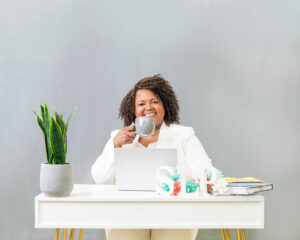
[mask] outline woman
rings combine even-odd
[[[169,83],[159,75],[145,78],[136,83],[134,87],[128,93],[122,101],[120,108],[120,118],[124,120],[124,128],[112,131],[111,136],[102,153],[93,165],[91,170],[93,178],[97,184],[115,184],[114,154],[114,148],[126,147],[149,148],[176,148],[178,162],[184,161],[188,167],[187,174],[192,177],[197,175],[197,170],[200,167],[211,167],[211,161],[191,127],[187,127],[179,125],[179,108],[177,99],[175,93]],[[119,239],[128,239],[132,240],[139,239],[149,239],[153,240],[164,239],[180,240],[178,239],[191,240],[195,240],[198,229],[138,229],[134,230],[126,229],[106,229],[106,237],[110,240]],[[134,132],[134,122],[136,117],[150,117],[156,120],[156,129],[151,137],[137,137]]]

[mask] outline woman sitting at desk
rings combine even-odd
[[[179,125],[179,107],[175,92],[168,82],[158,74],[154,76],[145,78],[136,83],[134,87],[128,93],[122,101],[120,108],[120,116],[124,121],[124,128],[112,131],[111,136],[102,153],[93,165],[91,170],[92,176],[97,184],[115,184],[114,154],[114,148],[126,147],[149,148],[177,148],[178,161],[185,161],[187,168],[188,174],[193,176],[193,170],[203,167],[211,167],[211,162],[199,140],[196,136],[193,128]],[[136,240],[148,239],[155,240],[161,239],[184,240],[195,240],[198,229],[106,229],[106,236],[108,240],[123,240],[121,239]],[[134,122],[136,117],[150,117],[155,119],[156,125],[155,131],[151,137],[137,137],[134,132]]]

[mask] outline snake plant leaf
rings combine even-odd
[[[54,157],[55,164],[65,164],[66,154],[65,155],[64,145],[64,141],[60,126],[59,125],[56,120],[52,117],[51,117],[50,136],[50,141],[51,147]]]
[[[67,154],[67,134],[65,134],[64,139],[64,143],[65,151]]]
[[[46,141],[47,141],[46,138],[46,131],[45,124],[41,118],[40,118],[36,112],[33,113],[37,116],[37,121],[39,125],[42,130],[45,142],[45,149],[47,155],[48,151]],[[49,159],[47,157],[47,162],[50,163]]]
[[[76,106],[72,113],[69,117],[65,125],[65,129],[64,130],[63,135],[65,143],[65,151],[67,154],[67,133],[66,135],[68,126],[70,120],[77,110],[77,108]]]
[[[50,156],[50,158],[48,164],[55,164],[54,160],[54,156],[52,152]]]
[[[67,153],[67,135],[65,131],[66,125],[64,122],[64,126],[63,135],[64,139],[65,153]],[[61,114],[61,118],[63,121],[63,114]]]
[[[61,129],[62,133],[64,132],[65,124],[62,118],[62,115],[60,115],[55,111],[54,111],[56,118],[56,120],[59,125]]]
[[[44,122],[45,122],[44,114],[45,110],[44,111],[44,106],[40,105],[42,117]]]
[[[46,131],[46,139],[47,153],[47,157],[49,163],[50,154],[51,155],[50,138],[50,132],[51,118],[47,104],[45,103],[44,111],[44,115]]]
[[[77,110],[77,108],[76,106],[72,113],[69,117],[65,125],[65,128],[63,134],[65,136],[67,131],[68,125],[70,120]]]
[[[36,112],[33,113],[36,115],[37,119],[37,121],[44,134],[46,135],[46,130],[44,121],[42,120]]]

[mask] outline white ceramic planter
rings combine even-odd
[[[43,163],[41,164],[40,173],[40,189],[43,194],[47,196],[54,197],[65,197],[69,196],[73,189],[74,181],[74,168],[72,163],[60,164],[51,164]]]

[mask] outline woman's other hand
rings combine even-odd
[[[134,141],[136,134],[132,132],[135,128],[134,127],[134,123],[133,123],[129,126],[121,129],[113,139],[114,145],[115,148],[119,148],[123,146],[125,144],[130,144]]]

